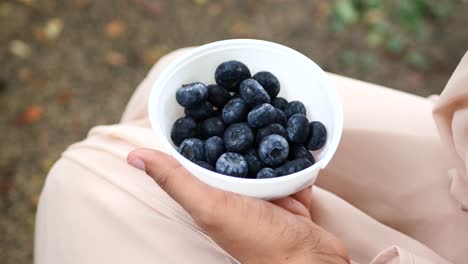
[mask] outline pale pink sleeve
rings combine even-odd
[[[468,210],[468,175],[467,171],[468,165],[468,52],[463,58],[453,74],[444,90],[436,102],[433,112],[437,125],[441,139],[447,147],[447,154],[451,159],[453,168],[446,173],[451,177],[450,193],[455,200],[460,204],[461,209]],[[399,247],[395,246],[383,251],[371,261],[371,264],[428,264],[433,262],[413,254]]]
[[[452,163],[453,169],[448,171],[448,176],[451,177],[450,193],[454,199],[458,202],[463,210],[468,210],[468,175],[467,171],[468,165],[468,52],[462,59],[441,95],[434,108],[433,112],[439,131],[442,140],[446,146]]]
[[[387,249],[379,254],[372,260],[370,264],[436,264],[436,262],[429,261],[425,258],[415,255],[397,246],[392,247]]]
[[[436,102],[433,112],[440,136],[447,148],[447,154],[451,159],[453,168],[446,173],[451,177],[450,193],[455,200],[460,204],[461,209],[468,210],[468,175],[467,171],[468,165],[468,52],[463,58],[453,74],[444,90]],[[413,254],[399,247],[394,246],[383,251],[371,261],[371,264],[419,264],[434,263],[426,259]]]

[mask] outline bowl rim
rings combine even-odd
[[[341,138],[343,127],[343,113],[341,100],[329,77],[317,64],[308,57],[301,53],[293,49],[283,45],[269,41],[254,39],[227,39],[206,44],[192,49],[169,64],[159,75],[152,85],[148,103],[148,114],[151,126],[166,151],[185,166],[192,165],[192,163],[180,154],[172,145],[164,134],[160,125],[157,121],[157,115],[163,114],[151,111],[164,89],[162,88],[168,78],[172,76],[173,72],[184,66],[193,60],[210,52],[216,51],[216,49],[239,48],[239,46],[253,46],[272,49],[288,53],[306,60],[315,68],[324,76],[323,81],[323,85],[326,89],[329,97],[334,103],[333,124],[335,129],[332,136],[333,140],[328,143],[330,145],[328,150],[322,158],[311,166],[298,172],[280,177],[263,179],[233,177],[214,172],[194,164],[193,165],[195,170],[211,178],[215,178],[224,181],[245,184],[269,184],[290,181],[305,174],[311,173],[318,168],[319,171],[327,166],[335,153]]]

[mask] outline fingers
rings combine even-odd
[[[140,169],[145,170],[147,174],[153,178],[157,184],[177,202],[190,214],[195,218],[198,216],[203,218],[207,213],[211,214],[212,208],[216,206],[223,206],[218,204],[226,200],[224,192],[220,190],[211,187],[201,181],[190,173],[173,158],[166,154],[159,151],[146,149],[139,149],[129,153],[127,159],[128,163]]]
[[[310,186],[290,196],[292,197],[304,205],[307,209],[308,210],[310,210],[310,208],[312,201],[312,186]]]
[[[295,199],[290,196],[289,196],[287,197],[286,197],[271,201],[274,204],[294,214],[299,215],[306,217],[310,219],[310,213],[308,209],[302,203]]]

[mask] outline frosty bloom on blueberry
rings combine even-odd
[[[231,60],[222,63],[216,69],[214,76],[215,84],[206,85],[200,81],[182,85],[176,92],[176,102],[184,108],[185,116],[174,121],[171,131],[170,136],[179,153],[192,162],[205,169],[229,176],[254,179],[265,179],[285,176],[305,169],[315,164],[315,159],[311,151],[317,151],[323,148],[327,141],[327,129],[320,121],[309,122],[304,104],[299,101],[289,101],[282,97],[278,97],[280,90],[280,83],[278,79],[272,72],[264,71],[257,72],[252,76],[248,66],[238,60]]]

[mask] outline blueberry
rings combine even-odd
[[[215,168],[211,165],[208,163],[204,161],[196,161],[195,163],[200,166],[211,171],[215,171]]]
[[[264,126],[275,122],[277,117],[277,112],[275,108],[271,105],[266,103],[258,106],[253,109],[248,113],[247,120],[250,126],[254,128],[262,127]]]
[[[248,176],[251,178],[255,178],[255,175],[256,177],[258,171],[264,167],[264,165],[257,153],[256,149],[249,149],[244,156],[245,159],[248,165]]]
[[[279,108],[280,110],[284,111],[284,110],[287,106],[288,105],[288,101],[284,98],[280,97],[277,97],[271,101],[271,103],[275,108]]]
[[[199,127],[197,123],[193,118],[188,117],[184,117],[176,120],[173,125],[171,131],[171,135],[170,135],[173,142],[176,146],[179,146],[182,141],[188,138],[195,138],[199,136]]]
[[[228,151],[234,152],[241,153],[247,150],[253,146],[254,139],[254,135],[252,130],[247,123],[237,123],[231,125],[226,129],[223,137],[225,146]]]
[[[285,127],[286,127],[287,123],[287,118],[284,112],[278,108],[276,108],[277,115],[276,116],[276,123],[278,123]]]
[[[215,111],[214,109],[213,116],[213,117],[217,117],[221,119],[219,120],[222,120],[222,110],[218,109],[216,109]]]
[[[280,176],[288,175],[302,170],[313,165],[313,164],[309,159],[305,158],[300,158],[302,159],[297,159],[290,161],[288,161],[282,165],[276,168],[276,170],[275,170],[278,174]]]
[[[194,138],[188,138],[190,139],[185,139],[180,145],[178,149],[178,152],[183,156],[191,161],[197,161],[204,160],[205,158],[204,144],[202,140]]]
[[[270,166],[274,166],[278,165],[282,163],[287,159],[289,152],[289,146],[287,140],[283,137],[279,135],[274,134],[264,138],[261,142],[258,151],[259,156],[264,163]]]
[[[273,123],[261,128],[256,132],[256,136],[255,140],[257,147],[263,139],[264,138],[267,136],[274,134],[280,135],[281,136],[285,138],[287,138],[287,136],[286,129],[281,125],[277,123]]]
[[[186,84],[177,90],[176,95],[176,99],[179,104],[184,107],[189,107],[187,108],[193,107],[201,103],[207,99],[208,97],[208,89],[203,83],[197,82],[194,83]]]
[[[293,102],[289,102],[287,106],[284,110],[284,114],[285,113],[287,118],[291,117],[292,115],[300,113],[301,114],[306,115],[306,111],[305,107],[303,103],[299,101],[291,101]]]
[[[235,98],[231,100],[224,106],[224,107],[222,111],[222,118],[225,123],[230,124],[241,122],[246,120],[245,119],[248,111],[248,106],[246,102],[241,98]]]
[[[200,121],[212,116],[214,111],[211,103],[207,101],[205,101],[191,108],[185,108],[185,114],[188,116]]]
[[[327,131],[325,127],[321,122],[318,121],[314,121],[310,123],[310,135],[307,143],[307,147],[308,149],[313,151],[321,149],[325,144],[327,140]]]
[[[218,85],[214,84],[207,86],[208,92],[208,99],[212,104],[214,106],[219,109],[222,109],[226,104],[226,103],[232,99],[232,97],[228,91],[224,88]]]
[[[294,114],[294,115],[290,117],[287,123],[287,127],[286,128],[289,140],[294,143],[304,143],[307,139],[309,135],[310,128],[309,127],[309,123],[307,117],[302,114]]]
[[[216,163],[216,171],[219,173],[231,176],[238,177],[246,177],[248,172],[248,166],[246,161],[241,154],[230,152],[222,154]]]
[[[266,103],[270,103],[270,97],[263,87],[255,80],[253,79],[245,79],[240,85],[239,91],[243,99],[247,102],[250,107],[254,107],[261,104]]]
[[[221,137],[215,136],[208,138],[205,142],[204,146],[205,154],[205,159],[209,164],[214,165],[215,165],[217,160],[225,151],[224,143]]]
[[[222,137],[224,134],[224,128],[225,130],[224,124],[221,119],[220,117],[211,117],[204,120],[201,125],[200,131],[203,138],[208,138],[213,136],[217,136]]]
[[[217,84],[223,87],[232,92],[236,92],[239,90],[239,86],[242,81],[251,77],[251,74],[247,66],[241,62],[233,60],[224,62],[217,67],[215,73],[215,79]]]
[[[278,94],[280,90],[280,84],[277,78],[271,73],[267,71],[257,72],[253,77],[254,79],[260,83],[267,92],[269,95],[271,99],[275,99]]]
[[[296,159],[305,158],[311,161],[313,165],[315,162],[315,160],[312,154],[301,144],[290,145],[290,157],[292,160]]]
[[[266,167],[262,169],[261,169],[256,176],[257,179],[263,179],[270,178],[274,178],[279,176],[277,172],[274,169]]]

